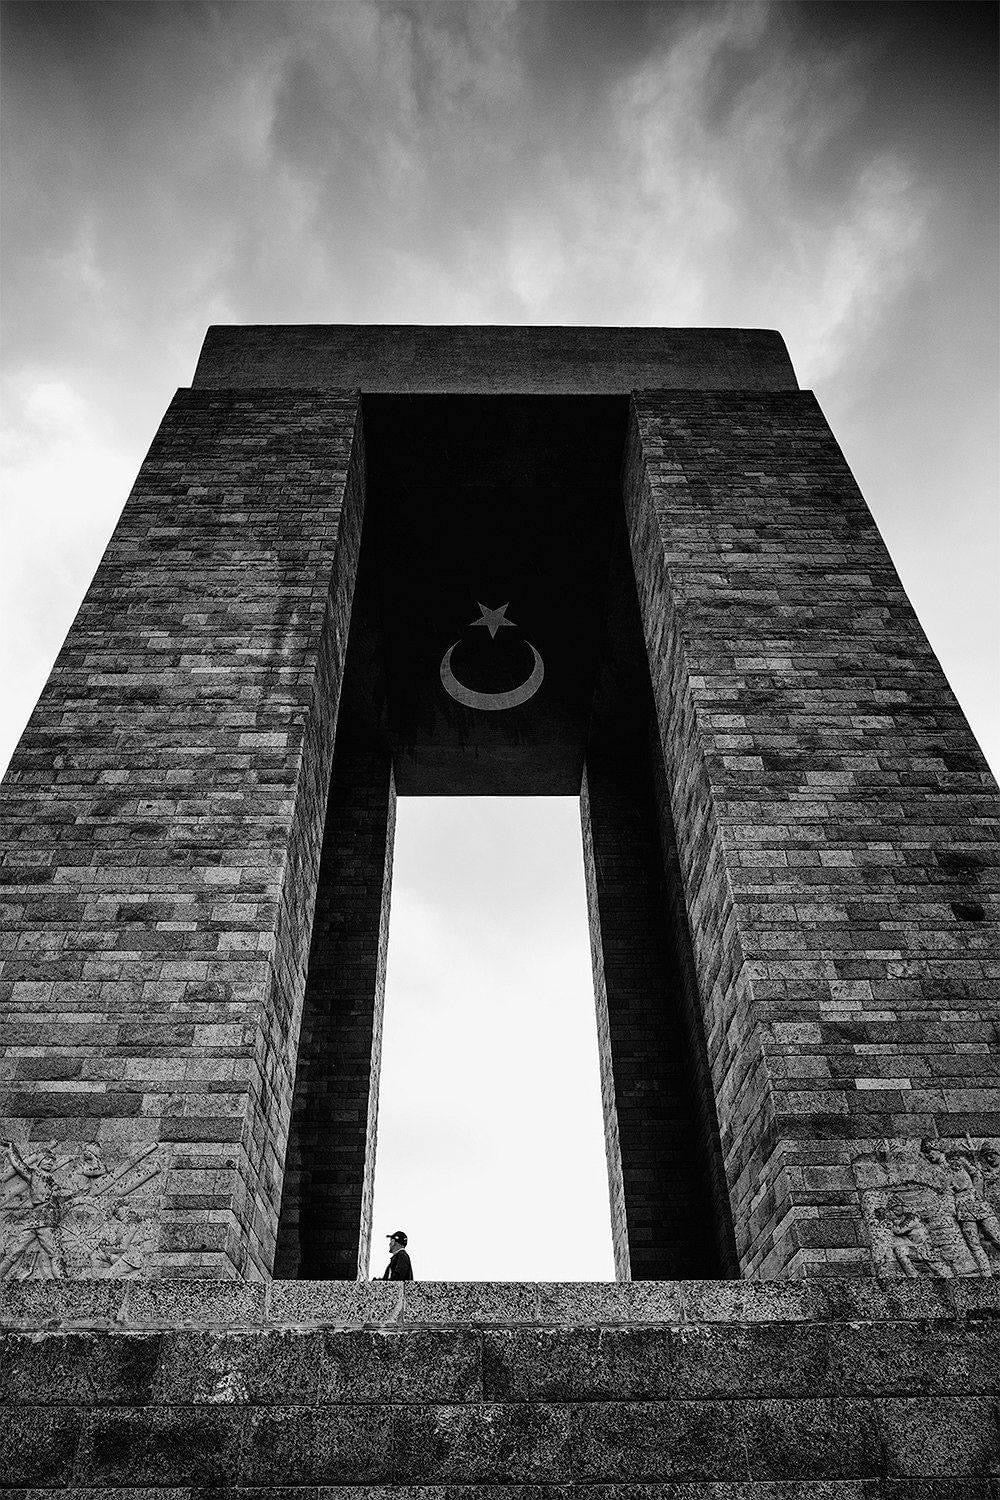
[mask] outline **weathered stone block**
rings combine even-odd
[[[405,1330],[326,1331],[323,1336],[319,1373],[318,1399],[321,1404],[452,1403],[480,1402],[484,1399],[480,1333],[469,1329],[412,1328]]]
[[[78,1449],[72,1477],[87,1489],[118,1488],[123,1486],[222,1485],[238,1468],[243,1415],[226,1408],[182,1407],[94,1408],[88,1415],[85,1431]]]
[[[474,1484],[550,1481],[568,1477],[567,1450],[570,1421],[566,1408],[526,1404],[515,1406],[369,1406],[362,1408],[330,1407],[317,1411],[316,1475],[319,1483],[352,1482],[357,1485],[391,1482],[406,1484],[459,1480]]]
[[[602,1324],[621,1322],[631,1325],[644,1322],[659,1323],[679,1321],[681,1316],[682,1284],[675,1281],[607,1283],[538,1283],[535,1321],[563,1326],[567,1324]]]
[[[56,1326],[65,1320],[74,1326],[107,1327],[116,1324],[127,1290],[127,1283],[116,1281],[65,1280],[58,1282],[25,1279],[5,1281],[0,1299],[0,1328],[18,1328],[38,1329],[47,1325]]]
[[[186,1282],[162,1280],[130,1283],[126,1288],[120,1319],[130,1326],[162,1328],[186,1323],[199,1328],[216,1326],[225,1327],[251,1326],[263,1322],[267,1291],[265,1283],[211,1281],[199,1286],[195,1293]]]
[[[404,1284],[404,1317],[407,1322],[445,1323],[484,1322],[492,1323],[535,1322],[537,1314],[538,1292],[534,1283],[424,1283],[416,1282]]]
[[[623,1475],[642,1481],[685,1479],[707,1481],[749,1478],[739,1407],[735,1403],[674,1401],[633,1404],[624,1402],[578,1405],[571,1408],[571,1441],[574,1477],[582,1481],[613,1480]]]
[[[7,1406],[44,1405],[48,1404],[85,1407],[92,1403],[99,1405],[138,1405],[151,1401],[165,1337],[160,1334],[122,1333],[111,1339],[94,1332],[67,1333],[44,1330],[5,1336],[4,1356],[0,1366],[0,1404]]]
[[[948,1324],[941,1321],[888,1322],[875,1325],[848,1323],[817,1331],[823,1352],[823,1366],[813,1388],[822,1393],[868,1392],[872,1394],[929,1395],[957,1391],[987,1395],[1000,1389],[1000,1322],[993,1320],[969,1320],[957,1340]]]
[[[269,1320],[279,1324],[317,1324],[325,1326],[348,1327],[370,1323],[385,1324],[398,1321],[403,1315],[404,1284],[400,1283],[374,1282],[288,1281],[276,1280],[267,1287],[267,1304]]]
[[[280,1487],[315,1484],[318,1473],[317,1458],[316,1411],[307,1407],[276,1406],[249,1411],[246,1416],[240,1459],[237,1471],[240,1483],[251,1486]]]
[[[1000,1419],[995,1383],[993,1399],[969,1396],[957,1396],[880,1400],[875,1406],[889,1474],[900,1476],[948,1477],[963,1474],[980,1477],[997,1474],[1000,1467],[1000,1439],[997,1432]]]
[[[82,1413],[77,1409],[27,1405],[12,1409],[0,1409],[0,1472],[6,1485],[42,1486],[47,1489],[65,1486],[73,1476],[75,1457],[83,1424]]]
[[[187,1328],[165,1333],[150,1400],[167,1405],[189,1404],[312,1405],[316,1403],[322,1355],[322,1336],[319,1332],[292,1328],[204,1331]]]
[[[755,1401],[742,1404],[742,1432],[751,1476],[756,1479],[815,1478],[861,1478],[878,1471],[883,1453],[873,1404],[861,1400],[823,1399],[808,1401]]]

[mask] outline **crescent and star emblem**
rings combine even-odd
[[[533,669],[523,683],[508,691],[486,693],[470,689],[457,679],[451,667],[452,653],[461,642],[456,641],[445,651],[440,668],[441,681],[445,690],[454,700],[467,707],[483,711],[495,711],[513,708],[526,703],[536,694],[542,683],[544,675],[544,665],[541,655],[531,642],[526,642],[533,655]],[[470,623],[475,626],[487,628],[493,640],[502,627],[514,628],[514,622],[506,618],[507,602],[496,609],[490,609],[477,601],[482,617]]]

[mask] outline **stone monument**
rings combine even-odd
[[[191,387],[174,396],[6,778],[2,794],[0,1214],[7,1473],[22,1487],[328,1487],[325,1493],[591,1495],[759,1493],[793,1479],[854,1496],[986,1495],[995,1470],[1000,1151],[997,791],[813,394],[800,390],[780,336],[767,330],[337,327],[210,328]],[[368,1260],[395,795],[578,795],[583,825],[617,1284],[597,1286],[358,1285]]]

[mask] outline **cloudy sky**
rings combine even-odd
[[[20,734],[172,391],[189,381],[208,322],[417,322],[759,325],[782,330],[802,384],[815,389],[866,495],[918,612],[987,755],[1000,767],[1000,612],[998,574],[996,9],[992,4],[542,3],[204,3],[14,0],[2,12],[3,513],[0,558],[0,765]],[[390,968],[385,1099],[376,1220],[406,1216],[422,1235],[421,1274],[610,1274],[606,1224],[567,1237],[564,1221],[602,1171],[575,808],[411,805],[401,810]],[[536,1017],[531,1041],[581,1065],[537,1064],[497,1021],[514,999]],[[496,1059],[485,1095],[446,1092],[487,1050]],[[556,1108],[546,1102],[553,1074],[590,1071]],[[505,973],[504,952],[531,948],[533,963]],[[469,869],[496,877],[469,900]],[[516,904],[530,866],[535,908]],[[412,1045],[431,1034],[435,1046],[413,1061]],[[545,884],[547,921],[532,921]],[[502,1243],[489,1265],[483,1239]]]

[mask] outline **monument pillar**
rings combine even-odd
[[[659,806],[656,782],[660,748],[625,526],[619,525],[612,547],[603,658],[594,693],[581,798],[581,809],[616,1274],[619,1280],[648,1280],[734,1274],[735,1259],[711,1084],[705,1060],[703,1028],[669,814]]]
[[[754,1278],[853,1273],[969,1275],[985,1268],[998,1253],[983,1225],[996,1210],[1000,1093],[985,1057],[997,982],[997,801],[995,784],[913,612],[870,513],[811,392],[694,392],[643,392],[635,396],[626,467],[626,509],[672,819],[675,825],[741,1273]]]
[[[298,1037],[296,1071],[274,1274],[281,1278],[344,1279],[367,1278],[368,1271],[396,793],[386,726],[386,698],[377,602],[378,578],[366,540],[358,570],[325,819],[303,1011]]]
[[[357,395],[341,392],[181,390],[171,404],[5,780],[2,804],[2,1036],[7,1062],[0,1107],[8,1272],[13,1275],[260,1277],[271,1273],[324,814],[363,516],[363,460]]]

